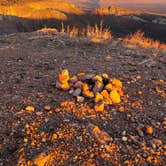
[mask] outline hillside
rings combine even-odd
[[[104,27],[108,27],[114,36],[125,36],[136,31],[140,30],[144,32],[146,36],[153,38],[162,42],[166,42],[166,36],[165,38],[166,30],[166,18],[164,14],[155,13],[149,12],[144,12],[136,10],[131,10],[115,6],[111,6],[106,8],[100,8],[100,3],[95,5],[96,9],[92,8],[93,3],[89,1],[82,1],[82,5],[77,5],[75,1],[70,1],[60,0],[56,1],[52,0],[51,1],[43,0],[39,2],[38,0],[32,1],[20,0],[15,2],[9,1],[2,1],[0,4],[0,34],[7,34],[19,32],[31,32],[40,29],[44,27],[48,27],[55,28],[60,30],[62,22],[66,25],[79,27],[80,29],[84,29],[87,25],[91,25],[100,24],[101,20],[103,21]]]
[[[1,109],[0,114],[0,165],[10,166],[15,165],[56,165],[125,165],[143,165],[147,164],[152,165],[166,165],[166,159],[165,153],[166,143],[165,136],[166,118],[165,110],[166,106],[165,100],[166,96],[166,77],[165,73],[166,67],[166,59],[164,50],[150,47],[143,48],[136,44],[128,42],[127,43],[120,39],[111,39],[106,42],[98,44],[93,43],[87,38],[71,38],[66,34],[55,31],[44,31],[29,33],[22,33],[0,36],[0,61],[2,62],[0,66],[0,105]],[[78,73],[97,74],[108,73],[109,77],[118,79],[122,82],[124,94],[119,104],[115,104],[105,107],[104,111],[94,112],[93,103],[90,99],[82,103],[76,102],[69,92],[57,89],[56,84],[58,73],[63,69],[68,69],[70,73],[70,77]]]
[[[60,0],[55,0],[57,1],[51,0],[48,1],[46,0],[37,1],[39,0],[32,1],[20,0],[18,1],[5,1],[0,3],[0,14],[4,15],[15,16],[23,18],[38,19],[44,19],[53,18],[62,20],[66,20],[67,18],[67,13],[79,15],[79,14],[83,14],[83,12],[77,8],[74,4],[70,3]]]

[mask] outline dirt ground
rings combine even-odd
[[[71,38],[65,35],[55,35],[35,33],[25,33],[13,34],[6,36],[0,36],[0,138],[0,165],[10,166],[15,165],[116,165],[135,165],[145,166],[152,165],[161,166],[166,165],[166,61],[166,52],[163,50],[157,50],[150,48],[146,49],[130,44],[125,44],[120,40],[114,39],[102,44],[95,44],[83,39]],[[70,100],[75,104],[74,98],[70,96],[67,92],[59,90],[55,86],[58,73],[63,69],[69,69],[71,76],[81,72],[98,74],[103,73],[108,73],[111,78],[116,77],[122,81],[125,96],[127,96],[127,100],[124,99],[119,105],[114,105],[106,107],[105,111],[100,113],[92,111],[92,113],[88,113],[89,105],[76,103],[74,106],[69,102],[65,108],[60,107],[61,102]],[[32,106],[36,109],[30,113],[25,110],[25,106]],[[48,104],[51,108],[47,110],[43,108]]]

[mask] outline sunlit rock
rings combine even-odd
[[[119,104],[121,101],[119,93],[115,90],[112,90],[110,94],[110,97],[113,103],[115,104]]]

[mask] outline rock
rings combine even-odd
[[[118,89],[122,89],[123,85],[121,81],[119,79],[113,78],[114,79],[110,79],[110,83],[112,83],[112,85],[116,87]]]
[[[101,93],[101,94],[103,97],[103,101],[105,105],[111,105],[112,103],[112,99],[111,101],[110,95],[107,90],[103,90]]]
[[[79,88],[75,89],[77,90],[73,90],[75,91],[71,94],[74,96],[79,96],[81,94],[82,90]]]
[[[77,76],[73,76],[69,79],[70,83],[74,84],[72,83],[74,83],[78,81],[78,80]]]
[[[58,89],[67,90],[71,87],[70,86],[68,83],[69,82],[61,83],[58,81],[56,83],[56,86]]]
[[[70,87],[69,82],[68,84],[69,79],[70,79],[68,70],[65,70],[61,71],[58,75],[58,81],[56,83],[56,87],[63,90],[68,90]]]
[[[149,152],[143,152],[142,156],[144,157],[142,158],[146,158],[150,155]]]
[[[49,120],[50,119],[46,118],[43,120],[47,123]]]
[[[154,138],[151,142],[153,148],[155,149],[159,147],[163,144],[162,140]]]
[[[99,103],[99,102],[103,101],[103,97],[100,93],[96,93],[95,99],[95,103]]]
[[[81,77],[80,76],[80,80],[84,81],[87,80],[93,79],[94,76],[95,78],[95,74],[87,74],[85,75]]]
[[[113,103],[115,104],[119,104],[121,101],[119,93],[115,90],[112,90],[110,94],[110,97]]]
[[[83,91],[82,93],[84,97],[93,98],[94,97],[94,93],[89,90],[89,88],[88,84],[85,83],[82,85]]]
[[[166,121],[165,119],[162,123],[162,126],[165,130],[166,128]]]
[[[70,91],[69,89],[69,94],[73,94],[74,90],[72,88]]]
[[[70,119],[63,119],[63,122],[70,122]]]
[[[77,96],[77,102],[82,103],[84,102],[85,98],[82,96]]]
[[[90,124],[88,125],[88,129],[89,129],[91,133],[99,143],[104,144],[113,140],[112,137],[110,137],[108,133],[104,131],[102,131],[99,127],[92,124]]]
[[[42,112],[36,112],[37,117],[38,116],[40,116],[44,113]]]
[[[141,128],[139,127],[137,127],[136,130],[139,136],[143,137],[144,135],[144,134]]]
[[[83,82],[79,81],[78,81],[72,86],[75,88],[80,88],[81,89],[83,85]]]
[[[106,61],[108,62],[112,60],[112,56],[111,55],[107,55],[105,58],[105,62]]]
[[[95,111],[98,112],[103,112],[104,110],[104,106],[105,106],[103,102],[95,104]]]
[[[98,75],[96,75],[93,77],[93,81],[96,81],[94,82],[98,81],[102,83],[103,81],[103,80],[102,76]]]
[[[123,131],[122,134],[124,137],[126,135],[126,131]]]
[[[69,76],[69,71],[67,69],[62,71],[58,74],[58,81],[63,84],[64,83],[68,82],[70,77]]]
[[[125,142],[129,139],[128,138],[124,136],[120,139]]]
[[[102,73],[103,80],[104,79],[109,79],[109,75],[106,73]]]
[[[86,91],[83,91],[83,96],[89,98],[93,98],[94,97],[94,93],[88,90],[84,90]]]
[[[103,82],[97,81],[95,83],[94,89],[93,87],[93,92],[96,93],[101,92],[103,88],[104,87]]]
[[[43,166],[47,163],[49,162],[50,158],[51,158],[49,154],[48,155],[45,153],[41,153],[36,157],[35,158],[33,161],[34,164],[37,165]]]
[[[146,134],[150,134],[149,135],[153,134],[153,127],[148,125],[146,127]]]
[[[24,109],[29,112],[32,112],[36,109],[32,106],[28,106]]]
[[[52,141],[56,140],[58,137],[59,136],[55,133],[54,133],[51,138]]]
[[[105,89],[109,91],[109,92],[113,89],[113,85],[110,83],[108,83],[105,87]]]
[[[44,110],[49,111],[51,110],[51,106],[47,105],[45,105],[44,108]]]

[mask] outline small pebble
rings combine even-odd
[[[51,106],[47,105],[45,105],[44,108],[44,110],[49,111],[51,110]]]
[[[29,112],[32,112],[36,109],[32,106],[28,106],[24,109]]]
[[[85,98],[81,96],[77,96],[77,102],[82,103],[84,102]]]
[[[146,133],[150,135],[153,134],[153,127],[148,125],[147,127],[146,125]]]
[[[36,115],[39,116],[43,114],[43,112],[36,112]]]
[[[126,131],[123,131],[122,134],[124,137],[126,135]]]
[[[136,130],[139,136],[143,137],[144,135],[144,134],[141,128],[139,127],[137,127]]]
[[[163,144],[162,140],[155,138],[150,142],[152,143],[152,147],[155,149]]]
[[[70,91],[69,89],[69,94],[73,94],[74,90],[72,88]]]
[[[125,142],[129,139],[128,138],[124,136],[120,139],[123,139],[121,140]]]
[[[71,94],[74,96],[79,96],[80,95],[82,90],[79,88],[75,89],[77,90],[73,90],[75,91]]]
[[[47,119],[46,117],[44,121],[47,123],[49,121],[48,117]]]

